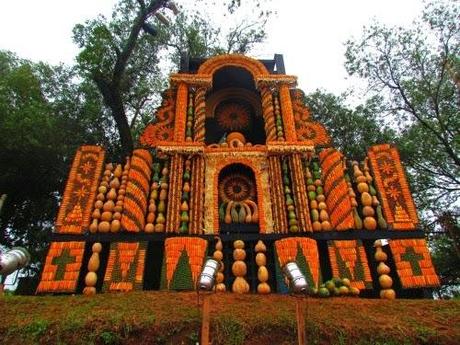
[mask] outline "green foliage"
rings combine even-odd
[[[305,96],[305,102],[312,112],[313,119],[325,125],[333,141],[335,147],[341,151],[345,156],[354,159],[363,159],[369,147],[375,144],[386,143],[390,143],[394,142],[395,132],[385,124],[382,120],[376,119],[375,115],[382,112],[379,96],[368,100],[363,104],[353,108],[347,105],[347,95],[336,96],[321,90],[317,90]]]
[[[5,237],[1,238],[1,243],[8,246],[23,245],[30,249],[34,263],[40,259],[46,246],[46,237],[50,233],[57,209],[59,198],[76,148],[83,143],[94,144],[102,144],[111,151],[112,143],[116,137],[110,130],[112,123],[102,109],[101,100],[93,86],[85,82],[78,82],[76,70],[62,66],[53,67],[43,63],[34,63],[20,59],[10,52],[0,50],[0,193],[8,195],[1,214],[0,228]]]

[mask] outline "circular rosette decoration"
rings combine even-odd
[[[240,174],[233,174],[224,177],[219,186],[219,196],[221,200],[219,211],[219,216],[220,220],[228,224],[233,223],[258,223],[258,207],[254,200],[256,199],[256,189],[253,181],[247,176]]]
[[[251,120],[250,109],[249,111],[248,107],[239,103],[227,103],[218,106],[216,110],[215,117],[217,122],[222,129],[226,131],[236,131],[246,129],[249,127]]]
[[[254,199],[256,194],[254,184],[249,177],[241,174],[233,174],[225,177],[221,182],[219,189],[219,195],[222,201],[227,202],[231,201],[238,202],[243,201],[247,199]]]

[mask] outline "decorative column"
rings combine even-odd
[[[193,131],[194,135],[194,142],[205,142],[205,126],[206,110],[205,97],[207,89],[206,87],[200,87],[196,90],[194,104],[195,102],[195,110],[194,127]]]
[[[184,81],[179,82],[176,97],[175,121],[174,138],[175,142],[185,142],[185,131],[187,111],[188,99],[188,86]]]
[[[192,165],[191,188],[190,211],[190,217],[189,232],[192,234],[201,234],[203,229],[204,196],[204,183],[205,163],[203,157],[197,155],[192,158]]]
[[[168,201],[166,223],[166,232],[177,232],[179,228],[180,224],[180,211],[182,192],[182,183],[183,177],[184,159],[181,154],[174,154],[171,159],[171,165]]]
[[[274,223],[274,228],[275,232],[280,233],[282,232],[287,233],[288,227],[287,221],[286,212],[284,208],[285,202],[284,197],[283,182],[282,175],[280,158],[277,156],[269,156],[268,159],[269,164],[270,182],[271,195],[270,195],[273,213]]]
[[[299,153],[293,153],[289,158],[289,163],[291,175],[292,183],[292,190],[296,207],[298,214],[299,228],[302,232],[306,231],[311,232],[313,231],[310,216],[309,206],[307,198],[307,188],[305,184],[305,180],[303,171],[302,166],[302,162],[301,157]]]
[[[266,134],[268,142],[272,141],[276,141],[277,135],[276,137],[275,117],[273,101],[273,96],[272,91],[269,86],[261,86],[260,90],[262,98],[262,108]]]
[[[288,84],[282,82],[279,86],[279,94],[281,106],[282,115],[284,124],[285,137],[287,142],[293,142],[297,141],[297,139],[294,122],[294,117],[291,99],[289,88]]]

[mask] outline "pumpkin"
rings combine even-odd
[[[257,292],[260,294],[269,294],[271,291],[271,289],[269,285],[265,282],[258,284],[257,288]]]
[[[223,250],[223,245],[221,240],[219,239],[218,238],[216,245],[215,244],[215,249],[221,251]]]
[[[320,219],[321,221],[325,221],[329,220],[329,216],[326,210],[322,209],[321,208],[320,215]]]
[[[151,223],[147,223],[145,226],[144,230],[146,233],[150,233],[154,232],[154,225]]]
[[[247,267],[245,262],[243,261],[235,261],[232,266],[232,273],[237,277],[241,277],[246,275],[247,271]]]
[[[314,221],[312,224],[314,232],[315,231],[321,231],[322,227],[321,228],[321,223],[318,221]]]
[[[323,221],[321,224],[321,230],[324,231],[328,231],[332,230],[332,226],[330,222],[328,221]]]
[[[364,228],[368,230],[375,230],[377,227],[377,222],[374,217],[365,217],[364,220]]]
[[[107,192],[107,187],[103,185],[101,185],[100,187],[99,185],[98,191],[99,193],[104,194]]]
[[[95,295],[96,293],[96,288],[94,287],[85,287],[83,290],[83,294],[87,296]]]
[[[85,282],[86,286],[92,287],[96,285],[97,281],[97,276],[95,272],[88,272],[85,277]]]
[[[235,242],[234,240],[233,246],[234,244],[234,248],[239,249],[244,249],[245,245],[244,241],[240,240],[236,240]]]
[[[244,249],[240,249],[238,248],[233,251],[233,257],[237,262],[237,260],[244,261],[245,257],[246,257],[246,253]]]
[[[224,283],[219,283],[218,285],[217,283],[215,290],[216,288],[216,292],[224,292],[226,291],[226,287]]]
[[[232,290],[233,292],[242,294],[244,293],[248,293],[250,289],[249,285],[245,279],[241,277],[236,277],[232,285]]]
[[[372,196],[367,192],[365,192],[361,194],[361,203],[365,206],[371,206],[372,204]]]
[[[223,252],[219,250],[215,250],[213,254],[213,258],[218,261],[222,261],[223,259]]]
[[[388,266],[382,261],[383,262],[380,262],[377,268],[377,272],[379,275],[388,274],[390,273],[390,267]]]
[[[359,184],[358,182],[357,188],[360,193],[369,192],[369,187],[367,183],[365,182],[360,182]]]
[[[115,190],[115,188],[111,188],[111,189],[107,194],[107,199],[111,200],[115,200],[117,198],[117,194]]]
[[[260,266],[258,270],[257,276],[259,281],[263,283],[268,281],[269,275],[267,268],[264,266]]]
[[[365,217],[372,216],[375,214],[374,209],[370,206],[364,206],[362,210],[362,212]]]
[[[108,201],[104,203],[103,208],[104,211],[112,211],[115,206],[115,204],[112,200],[108,200]]]
[[[94,219],[92,223],[90,224],[89,229],[90,232],[93,233],[97,232],[98,228],[98,223],[97,219]]]
[[[257,266],[266,266],[266,257],[264,253],[257,253],[255,259]]]
[[[95,253],[100,253],[102,250],[102,244],[98,242],[97,242],[93,244],[92,248],[92,252]]]
[[[218,272],[216,276],[216,282],[218,283],[222,283],[224,280],[224,274],[222,272]]]
[[[100,209],[102,208],[104,203],[102,202],[104,201],[98,200],[95,202],[95,208]]]
[[[255,248],[255,252],[257,253],[262,252],[266,252],[266,247],[264,243],[260,240],[259,240],[256,245]]]
[[[90,258],[88,262],[88,271],[95,272],[97,271],[100,265],[100,262],[98,253],[93,253]]]
[[[360,294],[360,290],[358,288],[354,287],[350,287],[349,289],[351,294],[354,296],[358,296]]]
[[[320,194],[322,195],[317,195],[316,200],[319,202],[324,202],[326,199],[324,194]]]
[[[385,274],[379,276],[379,282],[380,286],[384,289],[390,289],[393,283],[392,279],[389,275]]]
[[[102,221],[111,221],[112,217],[112,212],[108,211],[106,211],[102,213],[101,217],[100,217]],[[98,211],[100,210],[95,210]]]
[[[110,231],[113,232],[119,232],[121,227],[121,224],[119,220],[113,220],[111,223]]]
[[[392,300],[396,298],[396,294],[394,290],[392,289],[385,289],[380,291],[380,298],[385,299],[387,299]]]
[[[106,221],[102,221],[104,222],[100,222],[98,226],[98,231],[104,233],[106,233],[110,231],[110,223]]]
[[[383,251],[381,247],[377,247],[375,252],[374,257],[377,262],[386,261],[387,259],[387,254]]]

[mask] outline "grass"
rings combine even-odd
[[[2,318],[0,325],[0,338],[3,344],[163,344],[195,345],[199,340],[201,316],[196,293],[134,292],[125,294],[102,294],[91,297],[81,296],[5,296],[0,299]],[[460,337],[460,301],[406,300],[389,301],[345,298],[309,299],[304,302],[306,313],[306,329],[308,344],[369,345],[457,344]],[[239,295],[226,293],[211,296],[211,340],[213,345],[261,345],[265,344],[276,345],[296,344],[295,300],[289,296],[275,295],[264,296],[254,295]]]

